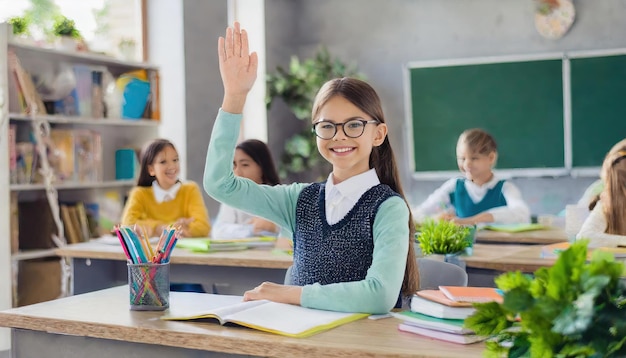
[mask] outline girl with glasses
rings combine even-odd
[[[244,300],[264,299],[314,308],[347,312],[386,313],[398,303],[400,297],[412,295],[418,287],[416,262],[412,242],[414,228],[409,208],[402,191],[379,97],[370,85],[360,80],[345,78],[331,80],[320,89],[313,105],[312,115],[318,150],[334,168],[324,183],[266,186],[233,175],[231,164],[240,127],[245,99],[255,80],[258,61],[256,53],[249,53],[247,33],[235,23],[218,42],[219,63],[225,94],[209,143],[204,176],[204,186],[207,193],[219,201],[272,221],[292,233],[294,248],[294,261],[291,273],[292,286],[266,282],[244,294]]]

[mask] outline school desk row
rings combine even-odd
[[[164,358],[175,357],[233,357],[254,356],[279,357],[481,357],[485,343],[462,345],[434,340],[396,330],[400,320],[393,318],[377,320],[363,319],[343,325],[307,338],[292,338],[246,328],[221,326],[214,322],[166,321],[158,319],[164,312],[136,311],[129,310],[129,290],[127,285],[59,299],[0,312],[0,326],[10,327],[12,331],[12,353],[14,357],[46,357],[50,358],[81,357],[99,358],[104,357]],[[170,306],[175,305],[181,293],[173,292],[170,297]],[[205,301],[197,302],[197,308],[201,310]],[[213,295],[207,295],[205,300],[210,300]]]
[[[182,249],[176,248],[171,256],[170,275],[171,282],[200,283],[208,293],[233,294],[240,295],[264,281],[283,282],[286,270],[292,263],[292,256],[267,249],[256,249],[207,253],[195,253]],[[73,293],[78,294],[121,285],[127,283],[127,267],[123,262],[126,258],[120,247],[93,242],[65,246],[56,250],[57,255],[71,259],[73,275]],[[553,265],[554,259],[540,259],[541,245],[491,244],[475,244],[473,256],[463,257],[469,276],[469,284],[479,286],[493,286],[493,278],[504,271],[520,270],[524,272],[533,272],[539,267]]]

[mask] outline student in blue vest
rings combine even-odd
[[[428,216],[436,216],[442,219],[450,220],[463,225],[474,225],[484,223],[498,223],[503,224],[530,223],[530,210],[524,201],[518,188],[510,182],[497,177],[492,171],[497,159],[497,147],[494,138],[484,130],[478,129],[470,129],[463,132],[458,139],[456,151],[458,168],[465,177],[450,179],[437,189],[418,207],[413,211],[417,220],[421,221]]]
[[[414,227],[409,207],[403,195],[379,97],[370,85],[357,79],[341,78],[329,81],[318,92],[312,110],[312,123],[320,154],[334,166],[326,182],[268,186],[234,175],[232,164],[246,98],[255,80],[258,61],[256,53],[249,53],[247,33],[235,23],[218,42],[219,65],[224,87],[224,98],[213,129],[208,149],[203,183],[207,193],[217,200],[273,222],[292,233],[294,248],[294,260],[290,285],[265,282],[244,294],[244,300],[262,299],[320,309],[347,312],[386,313],[397,303],[401,293],[408,298],[418,288],[417,265],[412,244]]]

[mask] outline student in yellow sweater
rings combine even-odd
[[[131,191],[122,216],[122,225],[132,225],[136,224],[145,228],[150,236],[158,236],[167,225],[173,224],[181,226],[183,237],[207,237],[210,230],[209,216],[200,190],[196,183],[191,181],[183,183],[178,178],[180,167],[178,154],[173,144],[165,139],[156,139],[143,149],[141,157],[141,168],[136,188]]]

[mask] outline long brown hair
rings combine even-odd
[[[150,187],[155,179],[155,176],[150,176],[148,167],[154,163],[156,156],[168,146],[176,151],[176,149],[170,141],[166,139],[156,139],[146,145],[141,152],[140,167],[140,171],[137,183],[137,186],[144,187]]]
[[[626,144],[620,148],[607,156],[603,165],[605,186],[602,197],[604,213],[607,223],[606,233],[618,235],[626,235]]]
[[[273,186],[281,183],[269,148],[265,142],[255,139],[249,139],[241,142],[236,146],[236,149],[240,149],[253,159],[254,162],[261,168],[262,178],[262,183]]]
[[[393,151],[387,135],[381,145],[373,148],[369,160],[369,167],[375,169],[381,183],[386,184],[403,198],[409,210],[409,246],[402,290],[403,295],[412,295],[419,288],[419,277],[414,248],[414,241],[415,227],[410,208],[403,191]],[[343,77],[330,80],[323,85],[316,96],[312,110],[312,120],[317,119],[323,106],[331,99],[336,96],[341,96],[356,106],[362,111],[381,123],[386,123],[380,99],[374,89],[364,81],[352,78]]]

